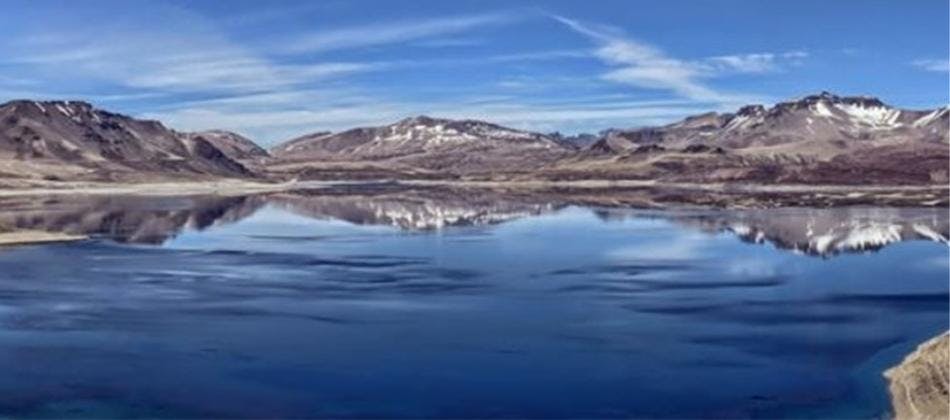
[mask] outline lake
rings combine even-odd
[[[698,207],[633,208],[538,196],[418,193],[368,194],[310,192],[239,197],[11,197],[0,203],[0,226],[90,234],[88,241],[0,248],[0,416],[49,417],[881,417],[891,409],[882,371],[898,362],[918,344],[948,329],[948,216],[946,208],[837,207],[722,210]]]

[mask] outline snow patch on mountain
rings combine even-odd
[[[818,102],[814,104],[813,109],[818,116],[829,118],[834,118],[835,114],[828,108],[824,102]]]
[[[922,127],[928,125],[933,122],[939,119],[950,112],[950,108],[944,108],[940,109],[937,109],[927,114],[915,121],[912,125],[915,127]]]
[[[896,121],[901,117],[901,112],[902,111],[884,106],[864,106],[860,104],[842,103],[833,105],[838,109],[845,113],[851,120],[874,128],[892,128],[903,125]]]

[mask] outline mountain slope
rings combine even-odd
[[[182,134],[169,129],[157,121],[141,120],[97,109],[85,102],[69,101],[13,101],[0,105],[0,170],[4,175],[29,178],[102,180],[121,179],[135,180],[154,177],[175,178],[242,177],[253,176],[248,169],[228,156],[205,137]]]
[[[319,133],[288,141],[272,149],[271,153],[281,162],[314,162],[339,161],[356,162],[362,161],[385,162],[395,165],[445,172],[453,174],[481,172],[498,170],[519,171],[534,168],[570,154],[571,149],[545,135],[512,129],[480,121],[440,119],[420,116],[403,120],[387,126],[358,128],[338,133]]]
[[[239,161],[261,159],[269,157],[270,155],[267,150],[261,147],[251,140],[239,134],[233,132],[222,130],[210,130],[198,132],[188,133],[190,138],[202,138],[208,141],[232,159]]]
[[[632,151],[646,145],[657,145],[669,149],[681,149],[694,145],[702,145],[775,154],[794,154],[827,160],[846,150],[884,146],[909,142],[947,143],[949,111],[945,108],[929,111],[902,110],[892,107],[873,97],[842,97],[825,92],[796,100],[779,103],[768,109],[760,105],[745,106],[734,113],[710,113],[694,116],[666,126],[626,130],[609,130],[601,140],[592,146],[594,150],[614,152]]]
[[[643,179],[677,182],[730,182],[808,184],[942,184],[950,181],[947,163],[950,159],[949,110],[945,108],[928,111],[899,110],[871,97],[842,97],[823,92],[796,100],[779,103],[769,109],[759,105],[746,106],[733,113],[708,113],[690,117],[670,125],[626,130],[609,130],[580,156],[561,162],[540,176],[550,179],[580,178]]]

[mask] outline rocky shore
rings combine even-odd
[[[945,419],[950,418],[950,361],[950,333],[945,333],[922,344],[898,365],[886,371],[884,375],[889,381],[889,389],[892,401],[895,419]]]

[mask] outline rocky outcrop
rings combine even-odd
[[[890,382],[889,387],[896,419],[947,419],[950,415],[950,366],[950,333],[945,333],[940,336],[923,343],[899,365],[886,371],[884,375]]]

